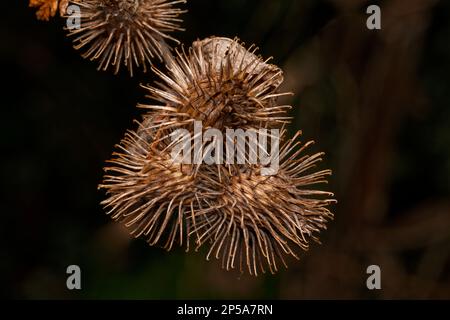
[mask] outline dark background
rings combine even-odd
[[[141,112],[135,105],[146,101],[140,83],[152,83],[155,75],[139,75],[131,80],[126,73],[114,77],[110,72],[97,72],[95,63],[83,60],[66,37],[61,17],[47,22],[37,21],[26,1],[8,1],[2,15],[0,33],[1,93],[1,194],[0,293],[7,298],[146,298],[450,298],[450,1],[418,0],[361,1],[353,0],[190,0],[186,6],[189,12],[183,16],[186,32],[175,34],[184,44],[212,35],[238,37],[249,45],[255,43],[264,57],[274,56],[273,62],[283,67],[286,78],[284,90],[296,92],[292,100],[294,121],[291,130],[303,129],[305,140],[316,140],[313,151],[327,151],[326,160],[321,167],[334,170],[329,187],[339,201],[333,208],[335,219],[321,238],[323,245],[317,245],[276,275],[251,277],[221,270],[218,263],[204,261],[204,252],[186,254],[181,248],[168,253],[158,248],[148,247],[143,240],[130,240],[124,230],[110,221],[99,204],[105,195],[96,189],[103,175],[102,166],[117,143]],[[365,8],[374,2],[382,6],[382,31],[367,31]],[[66,266],[78,264],[82,270],[82,291],[71,292],[66,289]],[[366,287],[366,268],[373,263],[382,268],[382,291],[369,291]]]

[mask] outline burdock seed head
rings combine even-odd
[[[167,61],[169,72],[165,74],[155,69],[162,81],[158,88],[148,87],[152,98],[158,100],[160,105],[140,105],[147,110],[137,130],[129,131],[118,147],[107,167],[103,184],[99,187],[106,190],[108,198],[102,202],[113,219],[125,224],[134,236],[146,239],[150,245],[160,245],[170,250],[175,243],[186,244],[188,250],[190,241],[195,243],[197,249],[209,245],[208,259],[212,256],[222,259],[222,266],[227,269],[238,268],[253,275],[268,271],[275,273],[281,264],[286,265],[286,256],[298,257],[298,250],[307,250],[311,240],[318,241],[318,235],[333,215],[327,208],[333,201],[331,193],[319,189],[317,185],[325,182],[331,170],[315,171],[314,167],[321,159],[322,153],[310,155],[303,153],[311,143],[301,144],[298,140],[300,133],[280,145],[279,152],[273,153],[279,143],[270,141],[271,159],[276,158],[279,167],[269,176],[262,173],[265,168],[261,159],[255,163],[179,163],[172,157],[173,145],[171,134],[177,129],[186,129],[191,146],[195,144],[195,122],[202,121],[202,134],[208,129],[240,129],[257,131],[262,128],[279,129],[281,142],[285,140],[286,132],[284,125],[290,121],[284,114],[289,107],[277,106],[278,89],[283,79],[281,70],[261,59],[237,41],[224,38],[210,38],[195,42],[186,54],[183,50]],[[272,130],[261,130],[267,134],[266,138],[276,136]],[[258,149],[265,144],[258,142]]]
[[[247,49],[236,40],[213,37],[204,40],[195,42],[187,53],[183,50],[177,53],[176,57],[168,62],[168,75],[156,70],[162,81],[158,87],[147,87],[151,94],[150,98],[160,102],[169,112],[168,117],[177,121],[168,121],[160,127],[188,127],[195,121],[202,121],[203,127],[209,127],[221,130],[227,128],[254,129],[265,127],[272,127],[287,123],[290,118],[285,115],[290,106],[277,105],[277,97],[287,94],[278,92],[279,87],[283,80],[282,71],[278,68],[255,54],[256,48],[252,47]],[[141,105],[146,109],[160,110],[162,105]]]
[[[152,128],[158,115],[145,115],[137,130],[129,130],[120,144],[116,146],[118,151],[113,153],[113,159],[109,161],[105,171],[104,182],[98,187],[107,191],[108,198],[102,203],[110,216],[115,220],[125,225],[133,236],[143,238],[151,245],[157,245],[170,250],[175,243],[182,244],[186,243],[189,248],[188,235],[192,229],[192,221],[186,220],[186,216],[193,216],[201,212],[205,214],[211,210],[209,205],[217,196],[210,190],[222,188],[220,183],[211,179],[210,167],[204,167],[200,170],[192,171],[192,166],[186,165],[182,166],[174,162],[169,151],[162,149],[161,145],[154,142],[159,133]]]
[[[223,167],[222,176],[228,176],[223,185],[223,191],[214,201],[214,210],[206,213],[200,211],[188,219],[195,228],[192,232],[198,248],[205,244],[210,244],[207,260],[213,256],[222,261],[222,267],[228,270],[238,268],[242,272],[246,270],[253,275],[269,270],[272,274],[277,271],[280,262],[287,267],[285,256],[292,256],[298,259],[297,248],[307,250],[311,239],[318,242],[318,233],[325,228],[328,221],[334,216],[326,207],[333,202],[332,193],[316,189],[316,185],[327,183],[326,177],[331,174],[331,170],[313,171],[317,163],[322,160],[323,153],[317,153],[312,155],[304,154],[305,149],[314,142],[302,144],[297,140],[302,133],[298,132],[294,137],[286,142],[280,151],[280,167],[277,173],[271,176],[262,176],[258,166],[236,167],[234,171]]]
[[[162,151],[159,144],[154,144],[158,131],[153,129],[155,119],[153,115],[144,117],[137,130],[128,132],[118,147],[120,151],[115,153],[106,170],[105,180],[100,188],[107,190],[108,198],[102,203],[113,219],[125,225],[133,236],[143,238],[151,245],[158,245],[170,250],[174,244],[186,244],[189,251],[190,242],[194,242],[197,250],[203,246],[209,246],[207,258],[214,257],[222,260],[222,267],[228,270],[237,268],[252,275],[268,271],[275,274],[281,264],[287,267],[286,256],[299,257],[298,250],[308,250],[310,240],[319,242],[318,236],[334,215],[326,208],[333,202],[332,193],[320,190],[317,185],[325,183],[330,170],[314,171],[315,167],[322,157],[323,153],[305,154],[305,150],[313,143],[302,144],[298,140],[300,133],[284,143],[280,150],[280,166],[278,172],[271,176],[263,176],[259,165],[244,165],[220,166],[203,164],[195,171],[192,166],[174,163],[165,147]]]
[[[79,6],[81,10],[81,21],[80,28],[69,28],[69,36],[74,37],[75,48],[84,50],[82,57],[99,61],[99,69],[106,70],[112,66],[117,74],[123,63],[128,69],[132,77],[135,66],[142,68],[145,73],[147,66],[152,64],[152,60],[156,58],[160,60],[171,50],[165,40],[171,40],[177,43],[179,42],[168,33],[177,30],[184,30],[179,27],[181,20],[177,17],[185,11],[174,7],[178,4],[187,2],[185,0],[73,0],[72,3]]]

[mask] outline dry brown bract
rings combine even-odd
[[[66,9],[68,5],[69,0],[30,0],[29,3],[30,7],[38,8],[36,15],[39,20],[43,20],[48,21],[52,16],[53,18],[58,10],[58,3],[59,5],[59,11],[61,16],[65,14]]]

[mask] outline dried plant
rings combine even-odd
[[[281,69],[256,55],[257,48],[253,46],[247,49],[238,39],[211,37],[194,43],[187,53],[183,48],[173,56],[165,40],[178,41],[167,33],[181,29],[179,16],[183,11],[174,7],[186,0],[73,0],[81,9],[81,28],[69,29],[69,36],[74,37],[75,49],[84,49],[83,57],[99,61],[99,69],[106,70],[112,66],[117,74],[124,63],[132,76],[135,67],[142,67],[145,72],[155,57],[164,60],[168,69],[168,74],[153,68],[162,81],[156,86],[147,86],[149,97],[160,104],[140,104],[146,111],[137,130],[127,132],[105,170],[104,182],[98,187],[106,190],[108,198],[102,203],[113,219],[124,224],[135,237],[144,237],[150,245],[160,245],[170,250],[176,242],[189,248],[189,239],[194,238],[196,250],[209,242],[208,260],[211,255],[222,259],[222,266],[228,270],[239,266],[254,275],[264,271],[276,272],[280,261],[286,266],[284,255],[298,257],[293,246],[306,250],[310,239],[318,241],[316,233],[325,228],[332,214],[326,207],[331,203],[331,193],[308,189],[312,185],[325,182],[331,171],[327,170],[306,174],[321,158],[321,154],[301,155],[309,143],[302,145],[296,141],[300,134],[285,142],[279,156],[282,165],[274,176],[263,176],[261,166],[250,164],[192,164],[188,165],[175,163],[170,152],[173,145],[171,134],[177,129],[186,129],[193,133],[194,123],[200,121],[204,130],[212,128],[222,130],[230,129],[253,130],[281,127],[283,140],[286,133],[284,127],[292,119],[286,115],[291,106],[278,104],[278,98],[289,93],[279,93],[283,78]],[[55,15],[58,1],[31,0],[30,6],[40,6],[37,16],[44,20]],[[67,6],[67,0],[59,1],[62,12]],[[256,150],[245,150],[246,156]],[[209,142],[204,140],[202,148]]]
[[[182,52],[168,62],[169,75],[155,70],[164,82],[158,88],[147,87],[152,97],[163,105],[139,105],[148,110],[136,131],[129,131],[118,147],[121,151],[115,154],[108,167],[104,182],[100,187],[106,190],[109,197],[103,202],[112,218],[125,224],[136,237],[145,237],[151,245],[161,245],[170,250],[175,242],[186,243],[189,250],[189,239],[193,237],[197,249],[206,244],[210,244],[208,258],[212,255],[222,259],[223,268],[231,269],[239,265],[241,272],[245,269],[251,274],[257,275],[261,271],[277,272],[279,261],[286,265],[284,256],[289,255],[297,257],[294,246],[307,250],[309,239],[318,240],[316,233],[325,228],[327,220],[333,217],[327,207],[333,200],[327,198],[333,194],[318,190],[311,190],[310,186],[324,182],[329,170],[307,173],[321,158],[322,154],[302,155],[309,143],[302,145],[297,141],[300,132],[293,139],[286,141],[280,151],[280,170],[274,176],[262,176],[258,165],[206,164],[196,165],[176,164],[171,157],[170,150],[171,144],[170,135],[175,129],[184,128],[191,130],[193,121],[202,121],[205,128],[257,129],[271,127],[282,128],[290,120],[285,114],[290,107],[277,105],[278,89],[283,79],[281,70],[256,56],[253,51],[247,50],[236,40],[221,38],[211,38],[195,42],[188,53]],[[286,136],[286,130],[282,129],[282,136]]]
[[[68,5],[69,0],[29,0],[29,6],[34,8],[38,8],[36,15],[39,20],[43,20],[48,21],[52,17],[54,17],[59,7],[59,11],[61,16],[65,14],[66,9]]]
[[[207,258],[211,256],[222,260],[222,267],[229,270],[239,266],[241,273],[245,269],[251,274],[255,275],[268,269],[272,273],[277,272],[279,260],[287,267],[284,256],[290,255],[298,259],[295,246],[307,251],[309,239],[319,242],[316,234],[326,228],[326,222],[334,216],[326,207],[335,201],[329,198],[333,193],[312,189],[313,185],[327,182],[325,177],[331,174],[330,170],[308,173],[321,159],[322,153],[311,155],[303,155],[304,150],[313,142],[302,144],[296,140],[302,134],[298,132],[293,139],[288,140],[280,150],[280,170],[273,176],[262,176],[259,167],[234,166],[234,170],[222,167],[221,175],[216,175],[216,180],[221,182],[223,189],[207,212],[198,211],[192,217],[188,217],[195,229],[197,249],[206,243],[211,243]]]
[[[290,118],[285,115],[290,106],[280,106],[276,104],[276,98],[290,93],[278,93],[278,89],[283,80],[282,71],[276,66],[269,64],[260,57],[255,55],[256,48],[252,46],[247,50],[238,41],[225,38],[212,37],[204,40],[195,42],[189,52],[177,52],[176,57],[168,62],[169,74],[165,74],[160,71],[156,70],[162,81],[158,88],[152,87],[147,87],[151,94],[150,98],[162,103],[169,117],[162,119],[159,124],[164,128],[185,126],[191,124],[194,120],[202,121],[204,127],[211,127],[219,129],[230,128],[239,128],[243,129],[258,128],[265,126],[278,126],[283,123],[287,123]],[[161,106],[142,106],[146,108],[160,110]]]
[[[112,155],[116,158],[108,162],[112,165],[104,169],[107,173],[103,183],[100,187],[107,190],[109,198],[102,203],[107,209],[112,218],[122,223],[131,230],[132,235],[137,237],[145,236],[150,245],[159,244],[170,250],[175,240],[179,239],[180,245],[190,230],[190,224],[185,221],[185,214],[194,215],[203,205],[207,206],[208,196],[202,193],[206,191],[206,184],[210,183],[210,179],[201,172],[195,176],[189,166],[182,166],[173,163],[170,153],[153,148],[152,144],[157,133],[152,127],[158,115],[147,115],[136,131],[129,131],[118,147],[121,151]]]
[[[76,0],[72,2],[81,8],[81,25],[79,29],[69,29],[69,36],[74,37],[74,48],[84,50],[82,57],[99,61],[99,70],[106,70],[113,67],[116,75],[119,71],[122,63],[127,67],[131,76],[133,76],[134,68],[139,66],[145,73],[154,58],[161,60],[170,53],[170,48],[166,41],[170,40],[176,43],[179,41],[168,34],[177,30],[183,30],[178,24],[183,21],[177,17],[185,11],[175,7],[181,3],[186,3],[187,0]]]

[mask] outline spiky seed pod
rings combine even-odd
[[[162,106],[171,111],[166,119],[162,120],[161,128],[189,128],[194,120],[202,122],[204,128],[209,127],[221,130],[227,128],[254,129],[265,127],[274,127],[287,122],[290,118],[285,115],[290,106],[277,105],[277,97],[289,93],[279,93],[278,89],[283,79],[282,72],[278,67],[269,64],[254,53],[256,49],[252,47],[246,49],[236,40],[212,37],[202,41],[195,42],[188,52],[177,52],[177,56],[168,63],[168,75],[156,70],[162,81],[158,87],[146,87],[150,92],[149,97],[164,105],[140,105],[146,109],[160,110]]]
[[[74,37],[74,49],[84,49],[83,57],[92,60],[96,60],[100,63],[98,69],[106,70],[112,66],[116,75],[119,71],[122,63],[127,67],[131,76],[133,76],[134,68],[139,66],[145,73],[148,66],[152,64],[152,60],[156,58],[160,60],[171,51],[166,39],[177,43],[179,42],[168,33],[178,30],[183,30],[178,24],[183,21],[177,17],[185,11],[174,7],[181,3],[186,3],[186,0],[72,0],[71,2],[79,6],[81,10],[81,25],[79,29],[69,29],[69,36]]]
[[[333,216],[326,206],[334,202],[332,193],[314,189],[313,185],[327,182],[326,177],[331,174],[330,169],[316,172],[311,171],[320,160],[323,154],[303,155],[304,150],[314,142],[302,144],[297,140],[301,133],[299,131],[292,139],[287,141],[280,151],[280,167],[278,173],[272,176],[261,176],[259,167],[241,167],[230,176],[224,186],[224,190],[214,203],[215,210],[206,213],[200,212],[187,218],[195,229],[197,249],[205,244],[210,244],[207,260],[212,256],[222,260],[222,267],[228,270],[238,267],[243,272],[245,268],[250,274],[256,275],[267,270],[274,274],[278,269],[278,262],[282,263],[287,267],[284,256],[289,255],[298,258],[295,247],[307,250],[310,239],[318,242],[317,233],[326,228],[326,224]],[[225,170],[221,175],[225,176],[231,170]]]
[[[298,257],[296,247],[307,251],[309,240],[318,241],[318,234],[334,216],[326,207],[333,202],[331,193],[312,188],[317,184],[326,183],[326,177],[331,174],[331,170],[311,171],[324,154],[303,155],[311,142],[302,145],[298,140],[300,133],[284,144],[280,151],[280,168],[274,176],[262,176],[259,165],[208,166],[204,164],[196,168],[190,165],[182,165],[173,163],[167,148],[162,149],[162,145],[154,143],[158,133],[153,127],[155,115],[144,117],[137,130],[128,132],[118,147],[121,152],[114,153],[101,187],[107,191],[108,199],[102,202],[113,219],[125,225],[133,236],[144,238],[151,245],[158,245],[170,250],[174,244],[186,244],[189,251],[190,238],[194,241],[197,249],[210,244],[207,259],[212,256],[222,260],[222,267],[228,270],[236,268],[254,275],[268,270],[272,273],[277,272],[280,262],[286,266],[285,256]]]
[[[125,225],[133,236],[144,238],[151,245],[157,245],[170,250],[175,243],[182,244],[186,243],[189,250],[189,244],[187,236],[192,230],[192,222],[186,220],[186,216],[190,216],[201,213],[205,214],[212,210],[210,204],[218,195],[213,191],[221,188],[220,183],[211,179],[213,175],[210,167],[204,167],[200,170],[194,170],[194,166],[175,164],[169,151],[161,145],[154,143],[157,131],[152,129],[155,119],[159,115],[146,115],[137,130],[127,132],[125,137],[117,147],[118,152],[113,153],[113,159],[109,161],[103,183],[98,187],[107,191],[108,198],[102,204],[113,219]]]
[[[108,198],[103,203],[112,217],[126,225],[136,237],[143,237],[152,245],[160,245],[169,250],[176,242],[189,244],[189,239],[194,239],[197,249],[210,243],[208,258],[213,255],[221,260],[225,269],[239,268],[254,275],[268,270],[274,274],[289,255],[297,257],[296,248],[307,249],[310,239],[318,241],[317,233],[326,228],[326,222],[333,217],[327,207],[332,201],[332,194],[309,187],[326,181],[330,170],[308,173],[321,159],[322,154],[302,155],[310,143],[302,145],[297,141],[299,134],[284,144],[279,153],[280,168],[273,176],[263,176],[261,165],[249,164],[176,164],[171,155],[171,133],[178,128],[188,129],[194,139],[192,129],[194,121],[203,121],[203,130],[214,128],[222,130],[227,128],[255,130],[283,125],[290,120],[284,116],[285,108],[276,106],[277,91],[282,79],[281,71],[261,59],[234,40],[219,38],[212,38],[194,43],[188,54],[183,52],[168,62],[169,75],[156,71],[165,83],[156,88],[149,87],[153,98],[163,103],[162,105],[140,105],[148,110],[137,130],[128,132],[107,168],[104,183],[99,187],[107,190]],[[287,131],[281,129],[282,138]],[[208,144],[203,140],[203,148]]]

